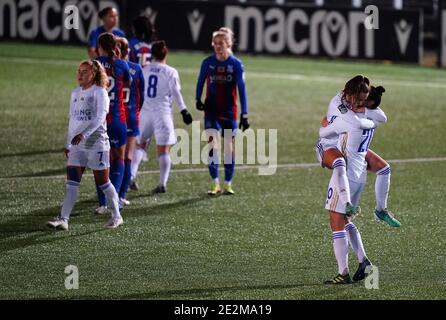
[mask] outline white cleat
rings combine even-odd
[[[105,226],[105,227],[110,229],[114,229],[118,227],[123,224],[123,219],[121,216],[118,218],[114,218],[116,219],[111,218],[107,223]]]
[[[119,201],[119,205],[120,207],[124,207],[130,205],[130,201],[128,201],[128,200],[124,198],[120,198]]]
[[[68,224],[66,221],[59,217],[56,217],[55,220],[51,221],[48,221],[46,225],[51,228],[64,231],[68,230]]]
[[[99,206],[99,207],[95,209],[95,214],[102,215],[106,213],[107,213],[108,209],[107,210],[107,206]]]

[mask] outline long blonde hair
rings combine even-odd
[[[103,88],[107,88],[108,84],[108,78],[105,70],[101,64],[96,60],[82,60],[79,66],[84,65],[88,65],[92,70],[94,74],[93,82],[98,86]]]
[[[225,41],[229,47],[229,53],[232,54],[232,48],[234,40],[234,34],[232,30],[228,28],[224,27],[222,27],[218,30],[213,32],[212,37],[212,45],[214,44],[215,38],[219,37],[223,37]]]

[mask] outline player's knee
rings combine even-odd
[[[385,164],[387,165],[385,166],[376,172],[376,175],[390,175],[391,172],[391,168],[389,164]]]
[[[78,168],[74,167],[67,167],[67,179],[73,181],[80,183],[81,178],[79,174]]]

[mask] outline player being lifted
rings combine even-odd
[[[341,117],[348,123],[359,126],[365,130],[370,128],[363,124],[364,119],[360,119],[351,109],[358,106],[367,105],[366,113],[366,117],[374,121],[375,125],[386,122],[387,118],[383,111],[379,107],[382,93],[385,91],[383,87],[376,88],[372,87],[370,93],[370,98],[366,99],[361,99],[361,94],[366,90],[370,90],[368,77],[358,75],[348,81],[345,86],[343,91],[337,94],[330,102],[326,117],[322,120],[331,122],[337,117]],[[349,187],[345,171],[345,160],[336,145],[337,141],[337,137],[328,139],[321,137],[316,147],[316,153],[319,161],[323,167],[327,167],[333,170],[336,178],[334,182],[340,194],[340,201],[346,205],[346,210],[350,215],[359,209],[352,206],[349,194]],[[367,155],[367,160],[370,170],[376,173],[375,193],[376,197],[376,202],[375,217],[380,221],[384,221],[393,227],[398,227],[401,225],[399,221],[395,219],[387,209],[387,201],[390,182],[390,166],[380,157],[377,154],[370,150]]]
[[[82,175],[86,167],[92,168],[96,182],[104,193],[112,210],[112,218],[105,226],[109,228],[115,228],[123,223],[118,206],[118,194],[109,179],[109,153],[110,147],[107,134],[106,121],[106,115],[109,110],[109,99],[106,89],[108,80],[105,71],[98,61],[89,60],[80,62],[77,78],[80,86],[72,92],[70,100],[69,126],[65,154],[67,158],[67,177],[64,201],[60,215],[53,221],[48,221],[47,226],[62,230],[68,230],[68,222],[78,195],[78,191]]]
[[[172,107],[172,102],[175,102],[183,118],[184,123],[188,124],[192,123],[192,116],[188,111],[181,93],[181,88],[179,76],[177,70],[166,64],[168,50],[165,41],[155,41],[152,45],[152,62],[143,68],[144,79],[146,86],[144,101],[140,115],[140,134],[137,139],[138,144],[135,153],[135,167],[138,168],[142,158],[142,154],[146,148],[146,142],[154,135],[157,146],[157,152],[160,170],[160,178],[158,186],[153,191],[153,193],[165,193],[171,166],[170,147],[176,143],[176,137],[173,120]]]
[[[103,33],[98,40],[98,51],[99,55],[97,59],[103,66],[106,71],[109,80],[108,91],[110,102],[110,110],[107,116],[107,132],[110,139],[111,150],[110,151],[110,179],[116,190],[119,192],[123,180],[124,172],[124,161],[127,138],[127,132],[126,117],[124,103],[124,88],[128,86],[131,80],[130,72],[127,62],[119,58],[119,49],[117,46],[116,37],[110,33]],[[99,204],[96,213],[101,214],[106,211],[105,200],[103,193],[97,188]]]
[[[140,110],[144,100],[144,79],[142,69],[139,64],[127,61],[132,79],[130,86],[124,88],[124,101],[127,129],[127,139],[124,164],[125,164],[123,180],[119,191],[120,205],[123,206],[131,204],[126,198],[126,196],[131,178],[131,164],[136,142],[136,138],[139,134],[139,118]],[[128,60],[129,48],[128,41],[124,38],[118,38],[117,40],[120,53],[120,58],[124,60]]]
[[[204,113],[204,127],[208,135],[209,151],[209,161],[208,166],[212,181],[211,187],[207,194],[215,195],[221,192],[218,169],[219,165],[219,130],[224,140],[224,158],[225,180],[223,188],[224,194],[235,194],[231,184],[235,167],[234,140],[237,128],[237,88],[240,96],[241,111],[239,128],[244,131],[249,128],[246,92],[244,74],[244,67],[241,60],[232,54],[233,32],[227,28],[221,28],[212,34],[212,44],[215,54],[208,57],[202,62],[196,89],[196,108]],[[203,104],[201,98],[205,81],[206,83],[206,96]]]
[[[352,206],[357,207],[366,182],[367,174],[367,168],[366,155],[373,136],[375,124],[373,121],[366,119],[365,109],[362,104],[355,103],[351,106],[351,110],[356,113],[355,116],[359,117],[362,121],[358,123],[347,122],[343,117],[334,117],[327,126],[320,129],[319,134],[321,138],[328,139],[338,137],[336,146],[340,152],[344,155],[347,162],[346,173],[348,178],[349,190],[349,194]],[[349,219],[355,212],[349,212],[346,203],[341,200],[343,190],[339,190],[338,183],[338,174],[334,169],[328,188],[325,207],[329,213],[330,224],[332,232],[333,247],[338,266],[338,275],[332,279],[324,282],[330,284],[348,284],[353,282],[349,275],[348,260],[349,242],[357,257],[359,262],[359,266],[353,277],[353,281],[359,281],[364,279],[366,274],[366,267],[372,265],[366,254],[359,231]],[[368,84],[361,80],[360,90],[358,96],[359,100],[364,101],[367,97],[369,89]],[[367,125],[370,129],[362,129]]]

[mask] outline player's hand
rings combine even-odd
[[[193,120],[191,114],[187,111],[189,110],[185,109],[181,111],[182,116],[183,118],[183,122],[187,125],[189,125]]]
[[[77,135],[72,139],[71,144],[74,145],[78,145],[82,140],[84,138],[82,134],[79,134]]]
[[[199,99],[197,99],[196,102],[196,108],[200,111],[204,111],[205,109],[205,104]]]
[[[70,151],[70,150],[66,148],[65,147],[64,152],[66,159],[68,159],[68,155]]]
[[[321,121],[322,128],[323,127],[327,127],[328,125],[329,124],[327,119],[326,116],[324,116]]]
[[[244,131],[250,127],[250,125],[248,121],[248,115],[246,114],[241,114],[240,117],[239,129],[243,129],[241,130]]]

